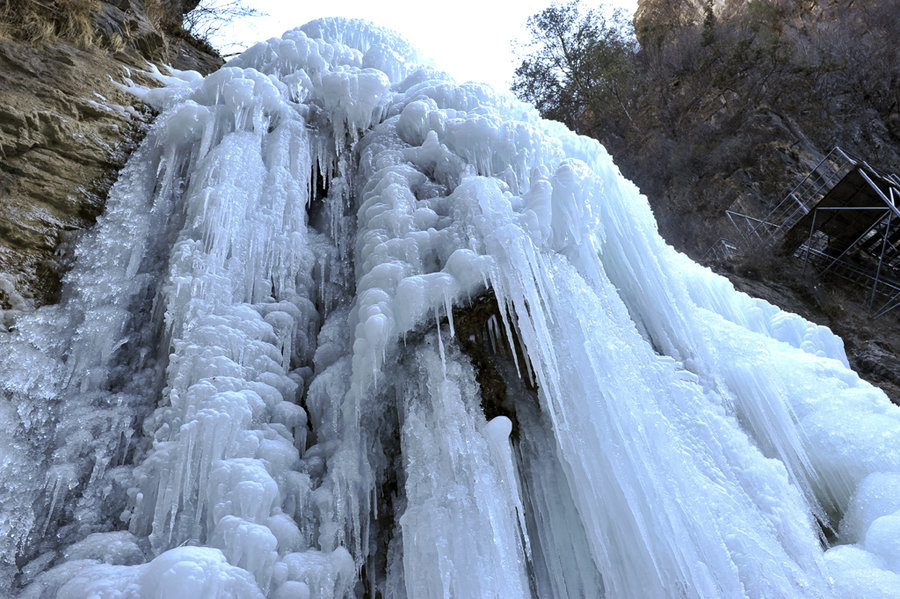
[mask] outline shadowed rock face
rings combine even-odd
[[[186,39],[167,33],[150,18],[142,4],[133,0],[100,3],[98,12],[93,14],[94,40],[88,47],[79,47],[62,39],[39,43],[0,37],[0,232],[0,328],[11,327],[16,312],[58,300],[61,276],[70,264],[70,242],[81,231],[92,225],[102,210],[109,187],[153,116],[118,84],[150,61],[208,73],[222,64],[220,58],[189,43]],[[184,8],[164,8],[172,13],[165,28],[171,31],[171,23],[180,21],[181,11],[197,4],[189,0]]]
[[[145,111],[126,110],[134,100],[116,87],[105,75],[124,75],[121,65],[114,60],[97,57],[86,51],[63,45],[41,48],[4,44],[0,48],[0,141],[3,168],[0,178],[0,269],[15,279],[15,287],[21,298],[0,297],[4,309],[14,308],[24,300],[40,304],[54,301],[58,292],[59,274],[66,261],[65,249],[61,244],[75,232],[91,225],[102,210],[105,193],[150,115]]]
[[[510,347],[506,329],[496,297],[492,291],[487,291],[473,299],[469,305],[454,310],[454,326],[459,347],[472,363],[481,394],[481,406],[488,421],[499,416],[506,416],[512,423],[512,439],[517,440],[520,434],[515,397],[508,393],[510,378],[514,373],[519,389],[518,397],[532,402],[534,406],[538,405],[537,388],[532,379],[532,367],[525,354],[515,326],[509,332],[516,347]]]
[[[738,288],[831,328],[843,338],[851,366],[868,381],[882,387],[896,403],[900,403],[900,330],[899,311],[873,321],[868,304],[870,290],[832,276],[820,280],[776,251],[762,252],[730,260],[713,261],[707,251],[718,239],[739,240],[741,234],[728,219],[726,209],[760,218],[769,212],[836,145],[887,173],[900,170],[900,114],[896,91],[899,74],[895,46],[885,41],[896,38],[895,3],[877,0],[862,3],[849,0],[808,1],[778,0],[750,3],[738,0],[639,0],[634,26],[643,49],[659,44],[660,58],[649,82],[662,92],[652,97],[645,94],[635,120],[641,132],[608,145],[623,173],[640,187],[652,202],[661,233],[672,245],[729,277]],[[751,85],[767,71],[763,61],[729,54],[737,45],[734,39],[752,40],[746,31],[763,31],[766,12],[772,40],[786,50],[782,80],[766,79],[766,85]],[[728,57],[744,69],[736,84],[745,86],[740,92],[719,85],[711,72]],[[659,115],[685,98],[670,129],[660,126]],[[742,31],[740,22],[752,6],[761,21]],[[711,46],[703,45],[702,28],[719,22]],[[650,51],[646,53],[647,61],[658,60]]]

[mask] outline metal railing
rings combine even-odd
[[[713,244],[710,247],[701,258],[701,262],[705,262],[710,260],[721,261],[725,261],[739,253],[739,248],[732,242],[723,238],[720,238]]]
[[[900,252],[895,233],[891,233],[892,225],[900,221],[900,177],[896,174],[881,174],[866,163],[852,157],[837,145],[796,185],[790,189],[780,202],[761,219],[732,210],[726,210],[726,215],[739,234],[737,241],[719,239],[703,256],[723,260],[771,246],[779,241],[813,210],[884,210],[884,215],[877,219],[848,247],[834,255],[829,252],[829,236],[816,230],[814,217],[808,238],[793,255],[808,263],[812,263],[819,276],[829,273],[851,281],[869,290],[869,310],[877,318],[900,306],[900,271],[895,263]],[[846,176],[857,167],[863,179],[884,202],[884,206],[819,206],[820,201]],[[851,258],[849,253],[860,244],[866,244],[881,251],[868,258],[861,257]],[[869,237],[878,238],[876,243],[869,243]],[[876,185],[873,176],[882,182]]]
[[[877,318],[891,311],[900,305],[900,282],[886,276],[882,273],[878,275],[872,273],[871,269],[855,265],[846,260],[838,259],[819,248],[812,247],[805,242],[794,254],[796,258],[828,266],[827,270],[829,274],[839,277],[853,284],[872,289],[872,293],[869,303],[869,310],[873,317]]]
[[[751,232],[751,239],[755,239],[767,245],[779,239],[807,214],[818,201],[859,163],[838,146],[835,146],[800,182],[785,195],[781,202],[762,219],[753,219],[759,221]]]

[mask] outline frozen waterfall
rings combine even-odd
[[[480,84],[458,84],[420,61],[416,51],[391,32],[358,21],[320,20],[257,45],[205,79],[193,72],[155,73],[163,88],[130,88],[161,113],[111,191],[105,214],[79,242],[61,303],[24,314],[0,338],[0,595],[30,598],[313,598],[366,597],[867,598],[900,596],[900,410],[848,368],[841,341],[832,332],[745,295],[663,243],[647,203],[599,144],[540,118],[534,109]]]

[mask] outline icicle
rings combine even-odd
[[[451,338],[456,336],[453,319],[453,314],[452,301],[450,295],[445,287],[443,294],[444,306],[448,320],[449,327],[450,333]]]
[[[440,320],[439,313],[437,309],[435,309],[435,323],[436,335],[438,343],[439,352],[442,368],[443,375],[446,379],[446,360],[444,346],[441,333]]]

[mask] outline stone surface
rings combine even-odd
[[[136,0],[99,3],[99,10],[92,14],[96,32],[88,48],[61,39],[37,43],[0,37],[0,327],[10,327],[16,312],[57,300],[61,275],[68,268],[71,243],[101,213],[108,189],[153,116],[119,85],[129,73],[137,81],[148,62],[207,72],[219,67],[223,60],[172,28],[180,19],[180,13],[167,13],[170,18],[155,21],[166,25],[155,25],[144,4]]]

